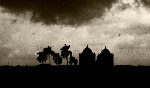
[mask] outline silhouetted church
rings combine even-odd
[[[88,44],[87,46],[83,51],[83,52],[79,54],[79,65],[82,66],[89,66],[94,65],[95,61],[95,53],[91,52],[93,51],[88,47]]]
[[[104,48],[98,56],[97,55],[96,65],[102,67],[110,67],[114,66],[114,55],[111,53],[110,52],[106,47],[105,45],[105,50]]]

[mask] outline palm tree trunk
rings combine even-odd
[[[51,66],[50,56],[49,54],[49,63]]]
[[[67,66],[68,64],[68,58],[66,58],[67,62]]]

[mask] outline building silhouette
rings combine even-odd
[[[79,54],[79,65],[82,66],[90,66],[94,65],[95,61],[95,53],[91,52],[93,51],[88,47],[88,44],[87,46],[83,51],[83,52]]]
[[[105,47],[97,57],[96,64],[96,66],[101,67],[113,67],[114,65],[114,55],[111,53],[110,52],[106,47],[105,45]]]

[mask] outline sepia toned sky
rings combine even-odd
[[[70,50],[72,51],[74,56],[78,59],[78,54],[86,47],[87,43],[91,49],[97,54],[101,52],[102,48],[103,50],[105,46],[114,54],[115,65],[150,65],[150,0],[89,0],[0,0],[0,65],[36,65],[40,63],[36,59],[37,55],[36,53],[40,51],[47,46],[51,46],[54,51],[60,53],[60,49],[65,43],[71,46]],[[66,64],[65,60],[63,63]]]

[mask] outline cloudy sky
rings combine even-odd
[[[82,50],[86,47],[87,43],[91,49],[97,54],[101,52],[105,45],[115,56],[114,59],[116,65],[150,65],[150,0],[0,0],[0,65],[36,65],[40,63],[36,59],[37,55],[36,53],[49,45],[54,51],[59,53],[61,48],[65,43],[71,46],[70,50],[72,51],[74,56],[78,59],[78,53],[82,52]]]

